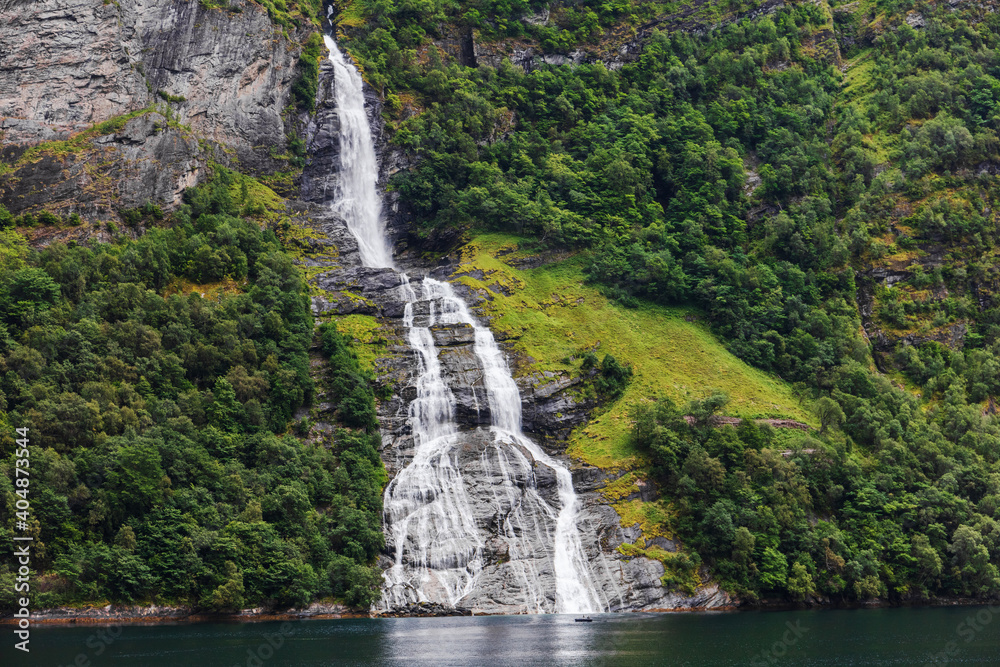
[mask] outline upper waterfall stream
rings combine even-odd
[[[362,263],[366,266],[391,267],[393,263],[383,224],[381,199],[378,192],[378,164],[369,122],[365,110],[363,80],[356,68],[341,53],[333,39],[326,35],[324,39],[330,52],[329,58],[335,70],[335,93],[340,124],[341,169],[337,197],[334,203],[334,210],[343,217],[358,243]]]
[[[394,477],[384,492],[384,511],[387,546],[393,555],[393,564],[386,572],[380,609],[391,610],[421,601],[453,606],[473,606],[482,599],[508,610],[529,613],[556,612],[570,613],[606,611],[611,605],[594,584],[578,527],[579,503],[566,465],[547,454],[521,431],[521,397],[503,354],[489,329],[479,324],[449,283],[426,277],[412,280],[400,273],[400,293],[406,305],[403,321],[409,342],[417,357],[416,395],[409,405],[408,420],[414,443],[412,460]],[[335,72],[336,99],[340,117],[341,172],[335,208],[359,243],[361,263],[369,267],[394,267],[384,227],[378,187],[378,161],[365,109],[362,78],[330,37],[326,38]],[[472,390],[485,398],[493,426],[488,431],[462,431],[456,421],[456,402],[434,336],[441,330],[472,332],[472,350],[482,378]],[[554,494],[541,490],[538,475],[554,478]],[[469,485],[468,474],[471,465],[488,484]],[[482,585],[486,571],[493,574],[488,592]]]

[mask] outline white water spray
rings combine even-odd
[[[340,160],[341,166],[337,197],[333,205],[334,210],[343,217],[358,242],[362,265],[374,267],[392,267],[393,263],[383,224],[381,200],[377,187],[379,170],[371,131],[364,105],[363,80],[356,68],[349,63],[332,38],[325,36],[325,42],[330,51],[329,58],[334,67],[335,79],[335,94],[340,123]]]
[[[477,323],[462,300],[455,295],[450,284],[425,278],[425,283],[429,282],[443,292],[454,306],[457,321],[468,324],[474,328],[474,351],[481,363],[484,374],[483,381],[488,393],[494,433],[498,443],[516,444],[528,451],[535,460],[555,470],[560,508],[557,513],[554,540],[554,568],[556,583],[556,613],[571,613],[603,611],[605,606],[596,594],[576,525],[579,507],[570,472],[561,462],[548,455],[535,443],[524,435],[522,429],[522,409],[519,391],[504,357],[490,329]],[[551,508],[539,495],[532,493],[533,498],[551,512]],[[513,487],[513,479],[508,479],[509,485]]]
[[[474,352],[481,366],[492,418],[492,445],[480,455],[479,464],[500,480],[492,488],[492,507],[498,520],[497,536],[507,544],[510,568],[518,583],[517,599],[509,602],[527,612],[597,612],[610,607],[595,590],[577,526],[579,507],[569,470],[522,433],[520,395],[503,355],[488,327],[480,326],[449,283],[423,278],[419,297],[403,273],[400,288],[407,303],[404,314],[410,347],[417,353],[416,397],[409,406],[409,420],[415,445],[413,459],[385,488],[384,507],[388,547],[394,552],[394,564],[386,572],[381,606],[387,610],[416,602],[435,602],[454,606],[473,593],[485,566],[483,529],[476,522],[476,511],[461,471],[459,455],[462,438],[454,419],[456,400],[445,380],[430,327],[437,325],[468,325],[474,332]],[[340,114],[341,174],[338,196],[334,206],[358,241],[362,264],[371,267],[394,266],[386,239],[377,187],[378,167],[374,144],[364,109],[363,81],[329,37],[325,38],[335,70],[337,103]],[[533,484],[518,484],[519,477],[533,476],[532,460],[554,470],[559,506],[557,510],[540,495]],[[554,609],[547,602],[536,563],[547,560],[549,544],[555,581]],[[541,553],[534,545],[546,545]]]
[[[417,395],[409,407],[409,419],[415,444],[414,459],[389,483],[384,495],[384,511],[388,546],[394,550],[394,565],[386,571],[382,603],[387,610],[416,602],[434,601],[454,606],[470,591],[483,567],[482,542],[475,524],[472,505],[466,493],[458,463],[458,430],[454,420],[455,398],[444,380],[430,327],[439,322],[431,287],[425,280],[423,299],[418,299],[406,276],[402,274],[402,288],[407,301],[403,315],[410,345],[418,356]],[[414,310],[417,303],[427,307],[424,326],[416,326]]]

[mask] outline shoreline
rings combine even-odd
[[[468,616],[492,616],[504,614],[445,613],[432,614],[410,613],[375,614],[350,608],[339,604],[314,603],[303,609],[282,611],[259,609],[249,609],[236,613],[216,613],[194,612],[189,608],[150,605],[120,606],[110,605],[75,608],[61,607],[40,610],[31,614],[32,625],[60,626],[171,625],[210,623],[248,623],[295,620],[325,620],[370,618],[374,619],[397,618],[426,618]],[[880,601],[858,604],[801,604],[781,603],[746,605],[727,605],[715,607],[687,607],[635,610],[622,613],[659,614],[713,612],[733,613],[759,611],[794,611],[881,609],[887,608],[979,606],[995,604],[997,600],[984,600],[965,598],[933,599],[935,600]],[[18,619],[6,615],[0,618],[0,626],[16,625]]]
[[[49,608],[31,612],[30,620],[33,625],[70,626],[77,625],[111,626],[116,625],[156,625],[210,623],[237,623],[316,619],[321,620],[348,618],[367,618],[371,614],[337,604],[323,603],[314,603],[300,610],[275,611],[261,608],[247,609],[234,613],[195,612],[190,608],[159,605],[114,605]],[[19,619],[5,614],[0,620],[0,626],[15,625]]]

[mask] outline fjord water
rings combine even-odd
[[[473,591],[486,564],[484,554],[485,531],[475,521],[477,511],[465,489],[457,451],[462,444],[455,418],[455,398],[443,374],[431,328],[438,325],[466,325],[474,330],[474,353],[482,370],[495,446],[481,455],[481,465],[500,480],[490,504],[502,518],[498,537],[507,544],[508,566],[518,581],[500,602],[521,612],[593,612],[609,609],[612,602],[597,592],[577,526],[578,505],[569,470],[522,433],[520,395],[504,357],[490,330],[478,323],[449,283],[422,277],[419,295],[406,274],[400,273],[400,290],[405,301],[404,324],[408,331],[408,342],[417,355],[416,397],[409,406],[409,421],[414,441],[414,458],[387,486],[384,497],[386,541],[395,558],[386,573],[379,609],[388,610],[423,601],[460,606]],[[335,208],[358,241],[361,261],[365,267],[390,268],[393,263],[383,224],[379,194],[377,155],[365,112],[362,78],[329,37],[325,38],[335,70],[335,84],[340,123],[341,169]],[[517,482],[518,473],[531,470],[535,460],[555,471],[559,506],[555,508],[533,488],[521,489]],[[545,591],[541,571],[552,570],[555,591]]]
[[[581,624],[563,615],[291,621],[280,643],[282,622],[120,627],[111,643],[101,640],[96,627],[32,628],[31,664],[48,665],[86,664],[135,667],[216,666],[318,667],[322,666],[501,667],[624,667],[647,666],[724,667],[740,665],[772,665],[794,667],[917,667],[924,664],[993,665],[1000,663],[1000,608],[953,607],[937,608],[818,611],[595,615],[595,623]],[[264,649],[269,636],[277,648]],[[8,656],[9,644],[0,653]]]

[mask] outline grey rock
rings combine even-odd
[[[431,331],[436,347],[448,347],[458,345],[469,345],[474,343],[474,331],[472,327],[463,323],[458,324],[439,324],[431,327]]]
[[[83,216],[108,215],[121,208],[134,208],[151,201],[170,207],[179,203],[184,189],[197,183],[204,172],[206,160],[197,140],[184,131],[167,126],[167,119],[158,113],[151,113],[129,120],[120,133],[101,137],[97,141],[103,144],[100,169],[93,168],[93,160],[70,154],[62,159],[46,156],[35,162],[26,164],[12,174],[0,179],[0,196],[11,211],[17,213],[38,209],[42,207],[55,208],[65,215],[76,212]]]
[[[42,205],[65,214],[76,212],[90,219],[105,219],[121,209],[134,207],[150,201],[169,208],[177,204],[181,191],[205,178],[208,159],[265,174],[286,164],[271,157],[271,149],[285,152],[286,121],[282,117],[296,72],[299,47],[271,22],[264,7],[248,0],[234,0],[230,6],[241,10],[207,9],[200,3],[181,0],[119,0],[105,4],[80,0],[0,3],[0,115],[5,159],[17,158],[29,144],[65,138],[111,118],[155,106],[172,119],[153,113],[132,120],[119,132],[91,138],[79,153],[24,166],[0,179],[0,196],[12,211],[32,210]],[[165,103],[156,91],[184,98],[182,102]]]
[[[677,543],[673,540],[662,537],[655,537],[648,541],[647,546],[655,546],[670,552],[675,552],[679,549]]]
[[[336,195],[340,166],[340,147],[338,138],[340,123],[336,104],[334,68],[327,58],[320,63],[320,72],[316,103],[316,112],[309,120],[306,127],[306,145],[308,157],[301,181],[301,196],[304,200],[321,203],[330,203]]]

